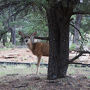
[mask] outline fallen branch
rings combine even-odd
[[[86,64],[77,62],[74,62],[69,64],[77,64],[82,65],[80,64],[85,65],[90,65],[90,64]]]
[[[81,56],[83,55],[81,54],[90,54],[90,51],[79,51],[77,52],[81,52],[73,58],[69,60],[69,64],[75,63],[73,62]]]
[[[71,64],[83,64],[83,63],[71,62],[73,63],[68,63]]]

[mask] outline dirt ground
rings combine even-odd
[[[13,49],[1,50],[0,51],[0,62],[17,62],[26,63],[30,63],[37,62],[37,57],[34,55],[32,53],[28,48],[11,48]],[[80,62],[86,64],[90,64],[90,55],[88,54],[84,54],[84,55],[80,57],[80,58],[76,60],[76,62]],[[70,59],[74,57],[77,53],[73,52],[71,53],[70,53],[69,57]],[[48,57],[42,57],[42,58],[44,62],[44,63],[48,64]]]
[[[76,76],[70,77],[68,76],[65,78],[54,80],[48,80],[46,79],[46,75],[37,75],[39,76],[35,75],[29,75],[23,76],[15,75],[11,75],[9,76],[5,76],[1,78],[0,79],[0,90],[90,90],[90,79],[88,79],[84,76]]]
[[[78,74],[76,75],[68,76],[65,78],[54,80],[47,80],[47,75],[43,74],[36,75],[34,74],[23,75],[15,74],[11,74],[1,77],[0,78],[0,90],[90,90],[90,79],[83,75],[78,75]],[[25,63],[29,62],[27,63],[37,62],[37,57],[33,55],[31,51],[28,50],[30,49],[24,48],[12,48],[14,49],[2,50],[0,52],[0,62],[20,62]],[[88,54],[87,56],[83,56],[83,57],[77,60],[78,61],[85,63],[86,63],[90,64],[90,57]],[[43,56],[44,63],[48,64],[48,58],[44,57]],[[70,58],[71,58],[76,55],[72,53],[71,55],[70,53]],[[82,60],[84,59],[87,61]]]
[[[11,49],[5,50],[1,50],[0,53],[0,62],[20,62],[24,63],[27,62],[28,63],[37,61],[36,60],[36,56],[34,56],[30,50],[26,48],[13,48]]]
[[[24,63],[35,63],[33,62],[37,63],[37,57],[34,55],[32,53],[28,48],[14,48],[6,50],[1,50],[0,53],[0,62],[11,62]],[[48,57],[42,57],[43,61],[47,64],[48,64]]]

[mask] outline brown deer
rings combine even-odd
[[[42,55],[43,56],[49,56],[49,43],[43,42],[34,42],[34,37],[36,34],[36,32],[32,33],[30,36],[26,36],[20,31],[19,30],[19,35],[21,35],[24,39],[24,40],[28,47],[32,52],[33,54],[37,56],[38,59],[37,64],[37,69],[36,74],[38,74],[38,70],[40,63]]]

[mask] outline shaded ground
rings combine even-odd
[[[38,75],[40,76],[32,75],[21,76],[17,75],[9,75],[11,76],[6,76],[0,79],[0,90],[90,90],[90,79],[88,79],[84,76],[80,76],[78,77],[79,76],[68,77],[60,79],[53,81],[55,80],[47,80],[45,75]]]
[[[5,70],[6,71],[10,72],[7,74],[2,74],[1,72],[0,74],[5,75],[0,77],[0,90],[90,90],[90,68],[88,67],[81,69],[80,67],[78,68],[72,67],[74,66],[69,67],[67,75],[69,75],[70,76],[62,79],[60,79],[53,81],[55,80],[47,80],[46,75],[47,71],[46,73],[47,68],[46,67],[42,67],[41,66],[39,75],[35,75],[36,69],[36,67],[35,66],[27,68],[28,67],[20,66],[16,66],[8,67],[7,65],[3,65],[1,66],[0,67],[0,72],[4,71],[4,72],[5,73]],[[1,50],[0,53],[0,61],[3,62],[1,61],[8,62],[24,62],[22,63],[29,62],[27,63],[35,62],[36,64],[37,60],[36,56],[35,56],[26,48],[13,48],[15,49]],[[90,63],[90,57],[88,54],[87,56],[83,56],[83,57],[77,60],[78,61],[85,63]],[[48,62],[48,58],[44,57],[42,58],[42,62],[43,62],[47,64]],[[71,58],[76,55],[74,54],[76,53],[71,53],[73,54],[70,54],[70,58]],[[15,72],[16,70],[18,70],[16,71],[21,73],[17,73]],[[26,73],[28,72],[30,71],[30,73]],[[22,74],[25,73],[27,74]],[[84,60],[85,58],[85,62]],[[23,70],[24,68],[24,72]]]

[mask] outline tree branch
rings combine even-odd
[[[21,11],[24,11],[27,7],[31,5],[32,6],[35,4],[33,2],[29,2],[27,3],[22,7],[24,8],[17,7],[21,9],[18,9],[15,13],[10,16],[11,17],[18,15]],[[7,21],[9,20],[8,18]]]
[[[10,16],[10,17],[18,15],[20,12],[25,10],[27,6],[28,7],[28,5],[26,6],[27,5],[25,5],[24,7],[18,10],[13,14]]]
[[[38,39],[45,40],[49,40],[49,37],[38,37],[36,36],[33,38]]]
[[[20,4],[21,1],[17,0],[17,1],[8,2],[7,4],[7,2],[2,5],[0,5],[0,11],[2,11],[4,9],[9,7],[10,6],[17,6],[15,5]]]
[[[82,39],[86,41],[82,35],[80,31],[77,27],[74,27],[76,26],[70,23],[70,25],[76,29],[79,33]]]
[[[73,61],[74,61],[80,57],[81,56],[83,55],[81,54],[90,54],[90,51],[79,51],[77,52],[81,52],[73,58],[69,60],[69,64],[73,63]]]
[[[7,31],[1,32],[0,35],[0,41],[2,37],[2,36],[8,32],[8,29]]]
[[[90,12],[82,11],[76,11],[78,12],[73,12],[73,16],[75,14],[89,14],[90,16]]]

